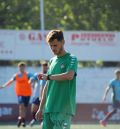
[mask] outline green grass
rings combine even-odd
[[[80,124],[78,125],[79,124],[73,125],[72,124],[71,129],[105,129],[99,125],[97,124],[89,124],[91,125],[87,124]],[[18,128],[16,127],[18,126],[14,125],[8,125],[7,123],[5,124],[0,124],[0,129],[16,129],[20,129]],[[106,127],[104,128],[106,129],[120,129],[120,125],[118,124],[111,124]],[[36,125],[32,127],[27,126],[26,128],[21,127],[19,128],[22,129],[41,129],[39,125]]]

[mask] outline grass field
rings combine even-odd
[[[89,124],[91,125],[87,124],[86,125],[84,124],[78,124],[80,125],[76,124],[78,125],[73,125],[72,124],[71,129],[105,129],[103,128],[108,129],[120,129],[120,125],[118,124],[111,124],[106,127],[101,127],[100,125],[96,124]],[[0,124],[0,129],[18,129],[18,127],[15,125],[7,125],[7,123],[5,124]],[[26,125],[26,129],[37,129],[41,129],[39,125],[36,125],[32,127],[27,126]],[[21,129],[25,129],[25,128],[21,127],[19,128]]]

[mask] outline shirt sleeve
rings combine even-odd
[[[46,83],[46,80],[41,80],[40,83],[41,86],[44,87]]]
[[[15,82],[16,78],[16,74],[15,73],[11,79],[12,80],[14,80]]]
[[[47,75],[49,75],[49,69],[51,64],[53,60],[53,59],[52,57],[48,63],[48,66]]]
[[[74,70],[72,71],[77,72],[77,58],[75,56],[71,56],[70,59],[69,64],[67,70],[67,71]]]
[[[31,77],[29,78],[34,81],[38,81],[38,74],[36,73]]]
[[[113,87],[113,80],[110,80],[108,85],[110,88]]]
[[[35,73],[33,77],[35,81],[38,81],[38,73],[36,73],[36,75]]]
[[[32,73],[27,73],[28,80],[29,79],[31,78],[35,75]]]

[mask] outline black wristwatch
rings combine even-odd
[[[50,75],[47,75],[47,80],[50,80]]]

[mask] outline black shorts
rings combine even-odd
[[[120,101],[114,100],[113,103],[113,108],[118,109],[116,108],[120,108]]]
[[[38,105],[40,104],[40,102],[39,98],[33,98],[32,101],[33,104]]]
[[[30,100],[30,96],[18,96],[18,103],[21,104],[25,104],[23,105],[28,106]]]

